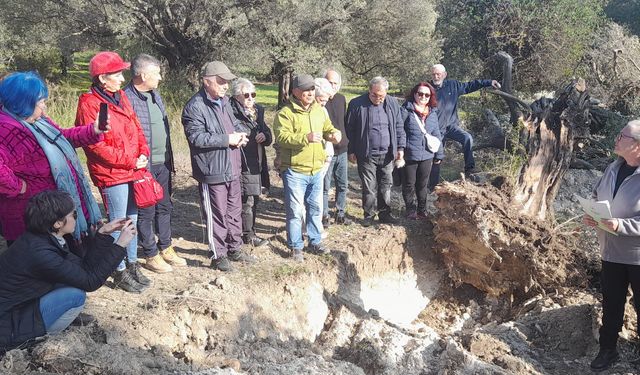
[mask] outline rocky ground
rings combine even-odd
[[[127,294],[108,285],[89,295],[86,311],[97,317],[97,321],[85,327],[73,327],[58,336],[48,337],[32,347],[10,351],[0,361],[1,374],[152,374],[368,374],[581,374],[590,372],[588,364],[597,351],[597,331],[600,308],[597,280],[597,250],[592,233],[580,232],[582,251],[592,262],[585,266],[591,278],[583,287],[570,286],[532,293],[524,300],[505,297],[493,297],[469,285],[455,283],[449,276],[441,255],[433,251],[434,231],[424,222],[402,220],[398,226],[330,226],[327,242],[332,255],[318,256],[307,253],[304,264],[293,263],[286,248],[281,181],[273,174],[274,186],[259,208],[258,228],[261,235],[271,238],[271,246],[257,249],[245,248],[259,259],[256,264],[238,266],[232,274],[210,270],[199,212],[196,186],[185,171],[180,171],[175,180],[173,232],[175,249],[188,260],[188,266],[163,275],[148,273],[155,284],[142,295]],[[587,195],[598,174],[573,170],[566,178],[556,206],[559,231],[576,231],[580,211],[572,194]],[[637,373],[633,348],[635,315],[629,305],[621,342],[622,359],[608,374]],[[350,215],[361,217],[357,173],[352,169],[352,188],[349,194]],[[400,217],[402,205],[399,190],[393,190],[393,203]]]

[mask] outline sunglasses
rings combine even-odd
[[[251,92],[253,93],[244,93],[243,95],[245,99],[247,99],[251,97],[251,98],[255,98],[256,96],[256,92]]]
[[[431,96],[430,93],[418,92],[416,92],[416,94],[418,97],[422,97],[429,98]]]

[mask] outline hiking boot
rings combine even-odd
[[[328,216],[323,216],[322,219],[322,224],[324,228],[328,228],[330,225],[330,217]]]
[[[597,371],[602,371],[608,369],[612,365],[619,359],[619,355],[616,349],[605,349],[601,348],[598,353],[595,359],[591,362],[590,366],[592,370]]]
[[[420,220],[425,221],[423,220],[428,220],[428,216],[426,212],[425,212],[419,211],[416,216],[416,220]]]
[[[96,321],[96,317],[90,314],[82,312],[80,312],[78,316],[69,324],[72,326],[86,326]]]
[[[380,222],[385,224],[389,224],[394,225],[392,224],[397,224],[398,220],[389,213],[390,214],[381,215],[379,216],[379,220]]]
[[[317,244],[315,245],[309,245],[307,249],[308,252],[315,254],[322,255],[326,254],[330,254],[330,250],[325,247],[321,244]]]
[[[414,211],[410,211],[406,216],[408,220],[417,220],[418,218],[417,213]]]
[[[336,215],[335,223],[341,225],[351,225],[353,221],[343,215],[338,215],[337,217]]]
[[[180,267],[185,266],[187,265],[187,261],[183,258],[177,255],[177,254],[171,245],[169,247],[161,251],[160,252],[161,255],[165,262],[173,266]]]
[[[156,273],[165,273],[172,272],[173,268],[166,262],[160,254],[156,254],[156,255],[152,257],[148,257],[145,262],[144,267],[149,270]]]
[[[137,282],[130,273],[127,269],[120,271],[115,271],[113,275],[113,280],[115,287],[119,288],[131,293],[141,293],[144,288],[144,286]]]
[[[265,246],[269,244],[269,240],[261,238],[255,235],[251,236],[247,236],[243,237],[243,241],[244,243],[252,246],[253,247],[260,247]]]
[[[212,259],[212,261],[210,267],[221,271],[226,272],[232,271],[232,267],[230,262],[228,258],[226,257],[220,257],[218,258]]]
[[[298,262],[302,262],[304,261],[304,257],[301,249],[293,249],[292,257],[294,261]]]
[[[369,227],[373,225],[374,223],[374,217],[372,216],[368,217],[366,217],[363,219],[362,226],[365,227]]]
[[[136,281],[145,288],[151,285],[151,280],[144,275],[141,271],[141,268],[140,263],[136,262],[132,263],[128,263],[127,266],[127,271],[131,274],[135,281]]]
[[[232,261],[235,262],[251,263],[255,263],[257,260],[255,257],[240,250],[237,250],[232,252],[230,250],[227,254],[227,258]]]

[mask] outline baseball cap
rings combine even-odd
[[[229,81],[238,78],[233,74],[232,74],[228,67],[224,63],[220,61],[212,61],[204,64],[201,70],[201,77],[212,76],[219,76],[224,79]]]

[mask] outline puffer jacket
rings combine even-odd
[[[39,307],[40,298],[62,284],[90,292],[99,289],[125,256],[125,249],[115,244],[111,235],[97,234],[93,243],[86,247],[89,249],[83,260],[71,252],[67,246],[62,247],[56,238],[51,235],[26,232],[0,256],[0,350],[7,350],[46,333]]]
[[[143,131],[136,115],[125,93],[121,90],[117,93],[120,97],[120,105],[118,106],[102,97],[93,86],[89,92],[82,94],[79,99],[75,125],[77,126],[95,121],[98,115],[100,103],[107,103],[108,107],[110,131],[105,133],[103,141],[83,147],[87,158],[87,165],[93,183],[99,188],[103,188],[128,182],[134,180],[134,173],[138,157],[143,154],[148,157],[150,153]]]
[[[48,190],[55,190],[56,186],[47,157],[32,132],[8,114],[0,110],[0,225],[4,237],[8,240],[15,240],[26,230],[23,217],[28,200],[37,193]],[[85,146],[97,142],[102,139],[102,135],[97,135],[94,130],[93,119],[88,125],[66,129],[61,128],[47,117],[48,122],[58,129],[67,140],[75,147]],[[27,188],[24,194],[20,194],[22,186],[20,179],[25,180]],[[75,170],[71,169],[77,184],[79,184]]]
[[[402,114],[404,121],[404,128],[406,135],[406,145],[404,151],[404,159],[410,161],[422,161],[434,158],[434,153],[428,150],[426,139],[420,128],[418,121],[422,121],[415,116],[419,116],[415,111],[414,103],[410,101],[406,101],[401,108]],[[436,137],[442,141],[442,136],[439,130],[437,108],[432,108],[423,125],[427,133]],[[442,159],[444,155],[442,144],[439,149],[435,154],[436,158]]]
[[[272,134],[271,130],[264,121],[264,108],[255,103],[256,119],[251,119],[247,115],[243,107],[235,98],[230,98],[231,104],[235,118],[238,120],[235,125],[236,131],[243,132],[248,134],[249,142],[242,149],[244,156],[242,159],[242,172],[241,179],[243,195],[261,195],[263,168],[265,167],[266,153],[265,146],[269,146],[272,142]],[[256,142],[255,138],[258,133],[264,133],[266,140],[260,144]]]
[[[309,132],[322,132],[324,137],[337,130],[332,124],[326,110],[316,102],[312,103],[308,110],[304,110],[296,99],[293,99],[275,114],[274,131],[276,141],[279,145],[281,162],[280,170],[284,171],[290,168],[295,172],[307,175],[313,175],[321,171],[324,165],[326,157],[323,143],[309,143],[307,136]]]
[[[192,171],[193,178],[202,183],[215,184],[230,182],[240,178],[240,170],[236,173],[233,166],[237,162],[240,166],[240,150],[236,147],[229,147],[229,135],[220,116],[229,116],[229,121],[235,124],[236,121],[228,97],[221,98],[222,111],[214,110],[214,104],[208,97],[203,87],[185,104],[182,114],[182,122],[190,150]]]
[[[151,147],[152,135],[152,131],[150,121],[149,107],[147,101],[147,97],[138,91],[132,81],[128,83],[123,90],[127,96],[137,116],[148,144]],[[171,143],[170,126],[165,107],[160,93],[155,89],[150,92],[152,99],[158,106],[163,115],[163,120],[165,131],[167,135],[167,147],[166,154],[167,158],[165,162],[170,170],[175,173],[175,169],[172,145]],[[149,164],[153,164],[153,160],[150,156]]]

